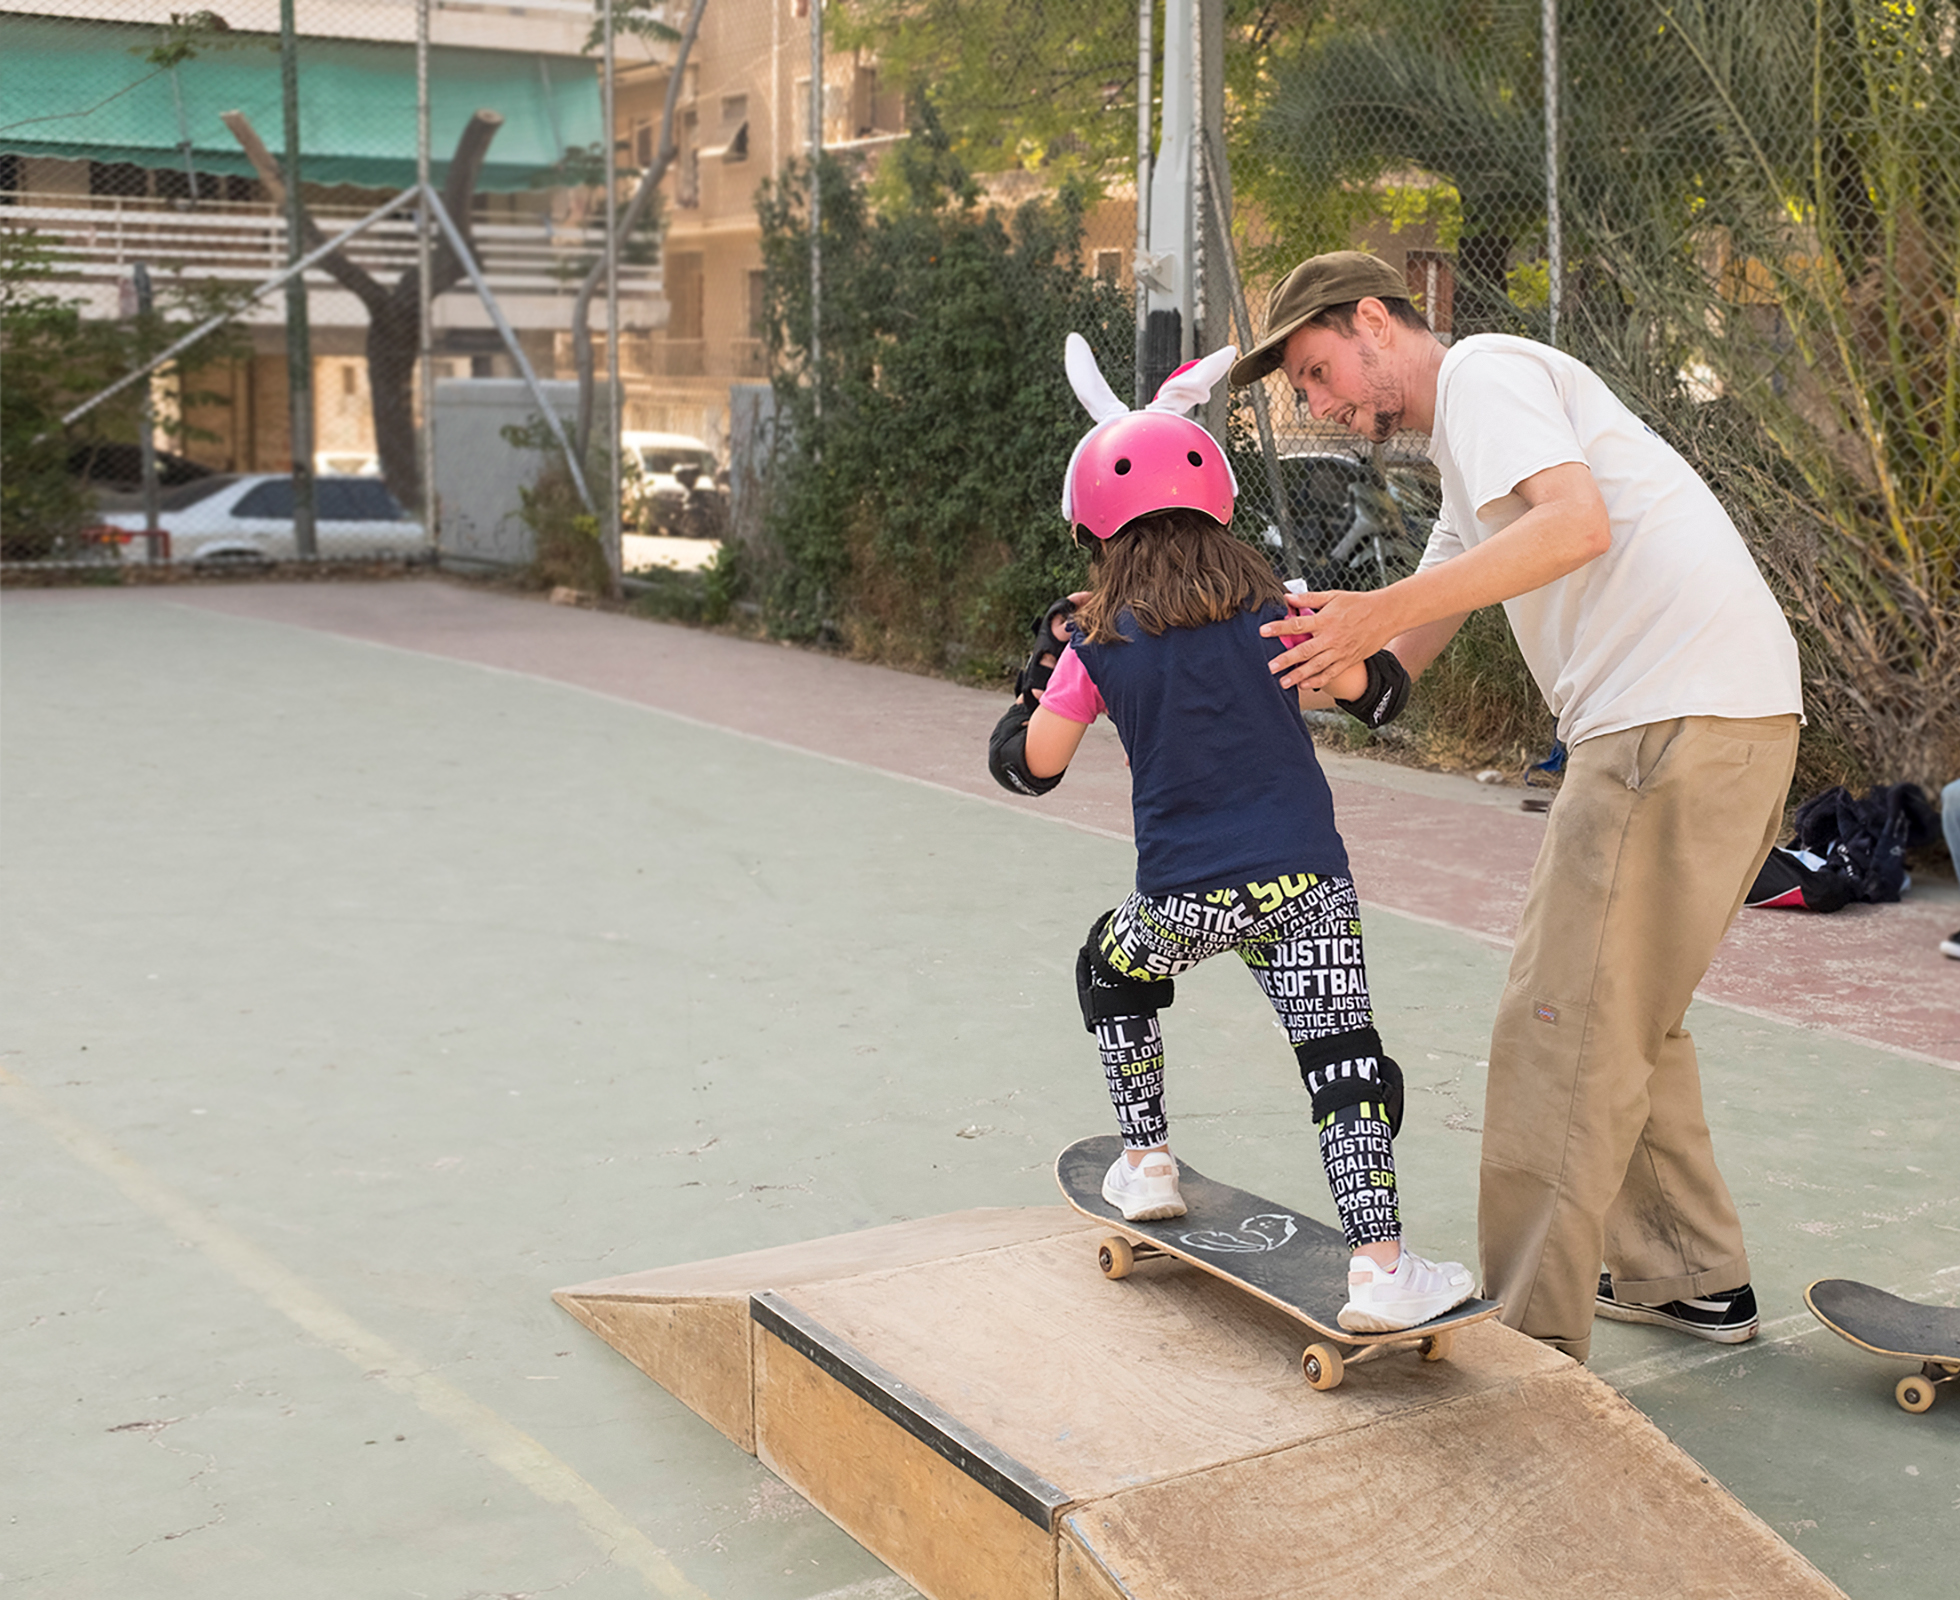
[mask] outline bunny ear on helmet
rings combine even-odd
[[[1237,349],[1229,344],[1202,358],[1185,364],[1166,378],[1146,410],[1182,413],[1208,402],[1216,385],[1237,359]]]
[[[1073,391],[1093,421],[1099,424],[1128,413],[1131,408],[1115,395],[1100,371],[1087,341],[1079,333],[1069,332],[1065,342],[1065,368]]]

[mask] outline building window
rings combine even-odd
[[[748,98],[747,94],[723,95],[720,102],[721,122],[718,156],[723,162],[731,164],[745,162],[749,153]]]
[[[751,270],[748,274],[748,336],[753,339],[764,339],[767,333],[767,273],[761,270]]]
[[[1095,252],[1094,267],[1094,276],[1098,282],[1114,285],[1120,284],[1122,269],[1122,253],[1120,249],[1099,249]]]
[[[699,341],[704,335],[705,261],[703,253],[691,251],[672,251],[668,255],[664,270],[664,285],[670,307],[667,335],[670,340]]]
[[[675,204],[677,208],[689,209],[698,208],[701,202],[698,114],[689,110],[682,118],[675,186]]]

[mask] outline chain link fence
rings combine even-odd
[[[1590,362],[1722,492],[1801,630],[1811,686],[1812,738],[1848,772],[1937,778],[1960,765],[1954,444],[1960,140],[1954,1],[1380,0],[1292,7],[1233,0],[829,0],[534,0],[523,7],[402,0],[235,0],[180,14],[137,0],[39,0],[0,12],[0,286],[5,301],[0,523],[8,569],[51,556],[153,566],[299,555],[298,504],[315,500],[317,554],[385,550],[495,566],[547,558],[597,588],[661,548],[722,543],[716,605],[745,604],[773,631],[986,676],[1072,568],[1054,512],[1055,485],[1082,420],[1060,377],[1060,332],[1080,326],[1117,389],[1144,397],[1180,358],[1255,335],[1271,285],[1305,254],[1359,245],[1397,266],[1441,338],[1499,329],[1556,343]],[[1367,448],[1305,415],[1277,377],[1208,416],[1236,456],[1243,531],[1313,585],[1374,586],[1409,570],[1436,510],[1436,477],[1415,437]],[[214,318],[215,330],[105,400],[97,395]],[[303,323],[279,276],[309,252]],[[283,173],[297,142],[299,217]]]
[[[714,407],[654,404],[642,380],[661,370],[733,372],[743,357],[707,362],[694,327],[692,358],[649,359],[647,343],[666,323],[656,208],[617,242],[615,341],[592,283],[606,256],[604,52],[613,57],[619,142],[611,152],[622,204],[650,156],[645,102],[671,77],[676,31],[624,0],[610,53],[587,0],[534,0],[520,7],[355,0],[230,0],[220,9],[176,13],[141,0],[38,0],[0,13],[0,257],[6,409],[0,524],[8,566],[77,561],[163,568],[267,567],[294,559],[497,559],[532,542],[515,479],[487,500],[467,462],[499,444],[472,431],[550,417],[544,443],[556,449],[580,413],[564,387],[579,332],[622,350],[626,426],[697,425]],[[459,430],[448,473],[436,458],[434,420],[449,405]],[[503,409],[482,406],[470,385],[505,380],[521,394]],[[435,480],[447,477],[456,538],[443,545]],[[689,121],[684,161],[699,206],[700,144]],[[602,525],[604,482],[581,485],[585,511]]]
[[[1811,758],[1833,771],[1937,783],[1960,769],[1960,582],[1956,582],[1956,293],[1960,208],[1960,9],[1949,3],[1552,0],[1476,4],[1383,0],[1366,8],[1338,8],[1269,56],[1264,92],[1231,139],[1240,255],[1249,279],[1264,281],[1313,250],[1359,243],[1401,266],[1434,328],[1447,339],[1496,330],[1552,342],[1587,360],[1718,489],[1783,600],[1805,651]],[[1404,557],[1420,543],[1423,490],[1400,488],[1409,440],[1398,440],[1375,464],[1415,538],[1392,541]],[[1369,538],[1348,540],[1348,586],[1370,581]],[[1385,541],[1378,576],[1397,570]]]

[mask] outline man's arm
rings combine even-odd
[[[1270,666],[1286,688],[1322,689],[1340,672],[1385,647],[1393,648],[1412,677],[1433,660],[1471,611],[1529,592],[1581,568],[1611,547],[1607,510],[1588,466],[1575,461],[1548,468],[1516,484],[1514,491],[1530,508],[1502,532],[1448,560],[1374,592],[1331,591],[1302,597],[1315,609],[1312,618],[1292,617],[1264,625],[1266,636],[1307,631],[1310,637],[1274,658]]]

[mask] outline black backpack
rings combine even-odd
[[[1824,858],[1827,869],[1843,874],[1854,899],[1870,903],[1898,902],[1905,884],[1904,854],[1932,839],[1938,827],[1937,814],[1928,796],[1918,785],[1907,783],[1873,788],[1860,799],[1840,785],[1802,802],[1795,815],[1793,847]]]

